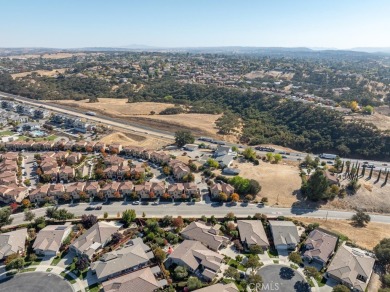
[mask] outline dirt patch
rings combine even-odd
[[[232,166],[233,168],[237,168],[241,171],[239,175],[245,178],[257,180],[260,184],[262,188],[259,194],[259,198],[267,196],[269,205],[275,205],[277,202],[279,207],[290,207],[300,199],[297,197],[301,186],[301,180],[298,167],[294,165],[283,164],[272,164],[261,161],[259,166],[255,166],[251,163],[241,163],[235,161]]]
[[[82,100],[76,102],[72,100],[66,100],[56,101],[56,103],[72,106],[76,105],[82,108],[98,111],[110,115],[116,115],[120,117],[126,116],[141,115],[149,115],[153,111],[158,115],[161,111],[174,106],[173,104],[165,103],[144,102],[132,103],[128,103],[126,99],[103,98],[99,98],[99,102],[95,103],[88,103],[89,100]]]
[[[249,79],[264,78],[264,77],[271,78],[279,79],[290,80],[293,78],[295,73],[288,73],[280,71],[273,70],[269,71],[259,70],[261,71],[253,71],[245,75],[245,77]]]
[[[385,108],[383,108],[378,111],[377,111],[372,115],[355,114],[347,116],[345,116],[345,120],[363,121],[368,123],[372,123],[376,126],[381,130],[390,130],[390,115]]]
[[[334,200],[327,203],[324,207],[329,208],[347,209],[352,210],[360,209],[371,212],[388,213],[390,212],[390,202],[389,198],[390,190],[390,184],[383,186],[382,185],[384,181],[384,176],[382,173],[382,179],[376,183],[376,177],[375,174],[371,180],[362,179],[358,180],[361,186],[355,195],[350,195],[342,199],[341,198],[337,198]],[[341,184],[347,184],[349,180],[341,180]]]
[[[161,139],[155,138],[151,136],[142,136],[137,134],[129,133],[115,132],[104,137],[99,141],[108,144],[119,143],[125,146],[137,146],[144,147],[150,149],[159,149],[167,145],[171,142],[165,139]]]
[[[321,227],[330,231],[333,232],[345,235],[353,242],[360,246],[371,250],[378,244],[380,240],[389,236],[388,229],[390,225],[383,223],[378,223],[370,222],[366,227],[362,228],[357,228],[352,226],[350,220],[332,220],[328,219],[327,222],[325,219],[309,218],[305,218],[301,217],[297,220],[306,223],[319,223]]]
[[[54,53],[50,54],[42,54],[44,55],[38,54],[26,54],[22,55],[8,56],[2,58],[19,59],[34,59],[42,57],[42,58],[47,59],[59,59],[70,58],[74,56],[96,55],[104,54],[102,53],[57,53]]]
[[[98,103],[88,103],[88,100],[84,100],[76,102],[71,100],[55,101],[57,102],[49,101],[47,102],[62,104],[68,106],[77,107],[98,112],[111,117],[115,117],[141,124],[157,129],[173,132],[184,129],[191,130],[195,136],[209,136],[214,138],[223,139],[230,142],[236,142],[236,137],[232,135],[228,136],[223,136],[217,135],[217,130],[215,126],[215,121],[222,115],[200,114],[188,114],[166,115],[157,115],[164,109],[175,106],[173,104],[149,102],[127,103],[127,99],[119,99],[101,98]],[[154,115],[149,114],[154,111]]]
[[[62,69],[50,70],[39,70],[26,72],[11,74],[12,78],[14,79],[16,78],[25,77],[35,72],[36,73],[41,76],[50,76],[50,77],[55,75],[62,74],[68,69],[66,68],[60,68]]]

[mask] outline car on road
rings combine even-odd
[[[327,161],[327,164],[331,164],[332,166],[333,162],[334,161]]]
[[[375,168],[375,165],[371,164],[366,166],[368,168]]]
[[[101,210],[102,208],[102,206],[98,206],[94,209],[97,210]]]
[[[139,205],[140,204],[139,201],[134,201],[133,200],[132,205]]]
[[[149,205],[149,202],[147,201],[143,201],[142,200],[141,205]]]
[[[382,166],[388,166],[388,164],[387,163],[383,163]]]
[[[95,210],[95,208],[91,206],[87,206],[89,207],[85,208],[85,211],[90,211]]]
[[[282,155],[282,158],[287,159],[288,157],[286,155]]]
[[[366,161],[364,161],[363,164],[368,164],[368,162]]]
[[[257,206],[261,208],[264,207],[264,203],[262,202],[260,202],[260,204],[259,202]]]

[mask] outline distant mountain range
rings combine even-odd
[[[205,47],[161,47],[138,44],[133,44],[117,47],[90,47],[65,49],[43,48],[0,48],[0,55],[5,56],[15,54],[30,54],[34,53],[39,54],[46,53],[78,51],[121,51],[172,52],[208,53],[219,54],[246,54],[277,55],[292,54],[296,55],[305,54],[316,56],[318,56],[324,53],[334,55],[344,55],[349,54],[353,55],[376,54],[390,54],[390,47],[359,47],[346,50],[342,50],[333,48],[317,47],[307,48],[309,47],[259,47],[237,46]]]

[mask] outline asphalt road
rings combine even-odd
[[[26,273],[18,274],[8,280],[4,280],[0,282],[0,292],[27,292],[25,291],[34,292],[73,292],[73,288],[63,279],[56,275],[50,273],[36,272],[31,273]]]
[[[134,209],[139,217],[144,213],[149,217],[154,217],[158,218],[166,215],[175,216],[180,216],[189,218],[194,217],[199,217],[203,215],[210,217],[212,214],[216,217],[224,217],[227,213],[232,212],[237,216],[241,217],[252,216],[257,213],[261,213],[269,216],[306,217],[327,219],[350,219],[354,213],[345,211],[335,211],[308,209],[289,208],[267,207],[269,206],[262,207],[252,204],[245,206],[238,204],[235,206],[230,206],[226,205],[220,206],[214,203],[205,203],[205,201],[192,204],[182,202],[172,203],[161,203],[157,205],[133,205],[129,202],[113,202],[109,205],[104,205],[101,210],[86,211],[85,209],[90,205],[86,202],[71,206],[67,204],[58,207],[67,209],[78,217],[84,214],[93,214],[102,217],[106,211],[110,217],[116,217],[118,212],[122,212],[127,209]],[[374,214],[371,214],[371,222],[385,223],[390,224],[390,216]],[[14,219],[12,225],[18,225],[24,223],[24,213],[19,213],[10,216]],[[46,207],[32,210],[37,217],[45,215]],[[103,205],[101,203],[92,203],[93,206]]]

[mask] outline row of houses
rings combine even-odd
[[[131,181],[119,182],[100,183],[96,181],[91,181],[89,182],[78,182],[65,185],[60,183],[56,184],[45,184],[35,189],[28,195],[31,202],[35,202],[39,203],[51,200],[65,199],[67,195],[67,199],[86,199],[98,196],[109,199],[116,198],[122,198],[134,194],[142,199],[156,198],[165,194],[167,194],[171,197],[177,199],[187,199],[198,194],[198,189],[195,183],[180,183],[169,185],[168,189],[163,182],[146,182],[135,186]]]
[[[349,287],[353,291],[365,291],[372,274],[375,260],[368,252],[342,244],[338,247],[338,237],[321,229],[314,229],[307,237],[303,244],[303,257],[318,264],[320,269],[327,267],[326,276]],[[181,233],[184,241],[173,249],[168,250],[168,258],[163,264],[168,268],[173,264],[185,267],[191,273],[208,281],[212,281],[221,270],[224,258],[218,251],[229,244],[230,240],[219,231],[219,224],[212,226],[200,221],[189,224]],[[127,281],[137,278],[134,273],[156,275],[161,272],[158,268],[151,267],[151,261],[154,256],[149,246],[143,243],[141,238],[132,239],[117,250],[110,251],[91,264],[91,270],[96,276],[99,282],[103,282],[103,288],[121,292],[120,287],[127,287]],[[114,234],[122,227],[112,222],[99,221],[74,241],[69,249],[76,254],[91,259],[101,251],[109,244]],[[73,228],[69,223],[64,225],[50,225],[42,229],[37,235],[33,248],[37,254],[57,256],[62,243],[69,235]],[[270,245],[261,220],[237,220],[237,226],[242,244],[247,250],[253,245],[261,246],[265,251]],[[269,220],[273,243],[277,249],[293,249],[299,241],[297,227],[290,221],[281,221]],[[13,253],[24,253],[27,228],[0,234],[0,260]],[[165,286],[166,282],[159,283],[151,281],[158,287]],[[119,286],[114,289],[116,282]]]
[[[173,175],[178,179],[182,179],[183,177],[191,172],[188,166],[180,160],[174,159],[169,154],[162,151],[154,151],[141,147],[136,147],[130,146],[124,147],[118,143],[113,143],[107,146],[105,143],[90,141],[77,141],[79,142],[70,141],[66,142],[62,141],[52,142],[54,141],[43,141],[39,142],[29,141],[13,141],[5,143],[6,149],[10,151],[19,151],[23,150],[28,151],[35,151],[68,150],[80,152],[88,151],[89,152],[95,151],[96,152],[108,151],[117,154],[122,153],[126,155],[148,160],[154,163],[162,165],[163,164],[171,167]],[[111,156],[104,161],[106,165],[118,165],[125,160],[116,156]],[[116,159],[118,161],[111,161]]]
[[[19,168],[17,162],[20,156],[16,153],[6,153],[4,154],[0,154],[0,202],[7,204],[14,202],[20,203],[28,194],[28,189],[25,187],[19,185],[17,175]]]
[[[21,103],[16,102],[7,100],[2,100],[1,103],[1,107],[6,110],[8,111],[12,111],[16,112],[21,115],[27,116],[36,119],[42,119],[46,118],[50,116],[50,112],[49,111],[42,108],[32,107],[34,106],[29,105],[25,105]]]

